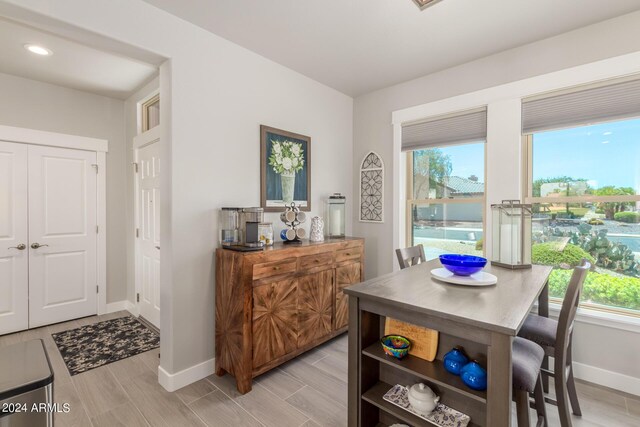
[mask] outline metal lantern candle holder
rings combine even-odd
[[[491,265],[515,269],[531,268],[532,222],[532,206],[529,204],[523,204],[518,200],[504,200],[499,204],[491,204],[493,224]]]
[[[345,238],[346,209],[346,197],[339,193],[335,193],[326,200],[325,231],[326,238]]]

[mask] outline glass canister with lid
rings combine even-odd
[[[265,246],[269,246],[273,245],[274,240],[274,232],[272,224],[273,223],[267,222],[263,223],[260,223],[258,228],[259,240],[264,243]]]
[[[232,245],[240,243],[239,224],[239,214],[240,208],[226,207],[222,207],[218,215],[219,228],[219,243],[222,245]]]

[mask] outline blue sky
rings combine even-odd
[[[533,152],[534,166],[533,179],[567,176],[589,180],[592,187],[597,188],[609,185],[631,187],[640,191],[640,119],[635,119],[539,133],[534,136]],[[450,156],[453,168],[451,175],[465,177],[472,175],[478,176],[480,181],[484,181],[484,143],[445,147],[441,150]]]
[[[449,155],[452,163],[452,171],[451,176],[458,176],[466,178],[472,175],[476,175],[479,179],[480,182],[484,182],[484,143],[476,143],[474,144],[468,144],[446,147],[442,148],[443,153]]]
[[[533,152],[533,179],[547,178],[565,175],[571,177],[588,179],[593,189],[609,185],[630,187],[640,190],[640,119],[635,119],[546,132],[534,135]]]

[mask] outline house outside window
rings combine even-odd
[[[433,259],[444,253],[463,253],[483,256],[483,249],[485,192],[484,175],[484,159],[485,145],[482,141],[466,144],[415,150],[408,153],[408,193],[410,197],[407,201],[407,241],[412,245],[423,244],[427,259]]]

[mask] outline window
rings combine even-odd
[[[460,253],[482,255],[484,205],[485,177],[484,165],[485,145],[483,141],[456,145],[424,148],[407,152],[408,161],[407,240],[411,245],[424,244],[427,259],[433,259],[444,253]]]
[[[563,298],[573,266],[583,258],[589,258],[596,268],[587,275],[582,296],[582,305],[592,308],[640,316],[640,119],[632,118],[602,123],[582,125],[563,129],[534,131],[524,135],[527,170],[525,177],[527,201],[533,204],[533,262],[555,266],[550,278],[550,293],[552,297]]]
[[[160,124],[160,102],[159,93],[148,100],[141,104],[141,118],[142,116],[141,125],[141,131],[143,132],[147,131]]]
[[[445,253],[483,254],[485,172],[484,167],[487,113],[485,107],[449,114],[402,125],[402,151],[407,153],[407,168],[406,243],[412,245],[423,244],[428,260]]]

